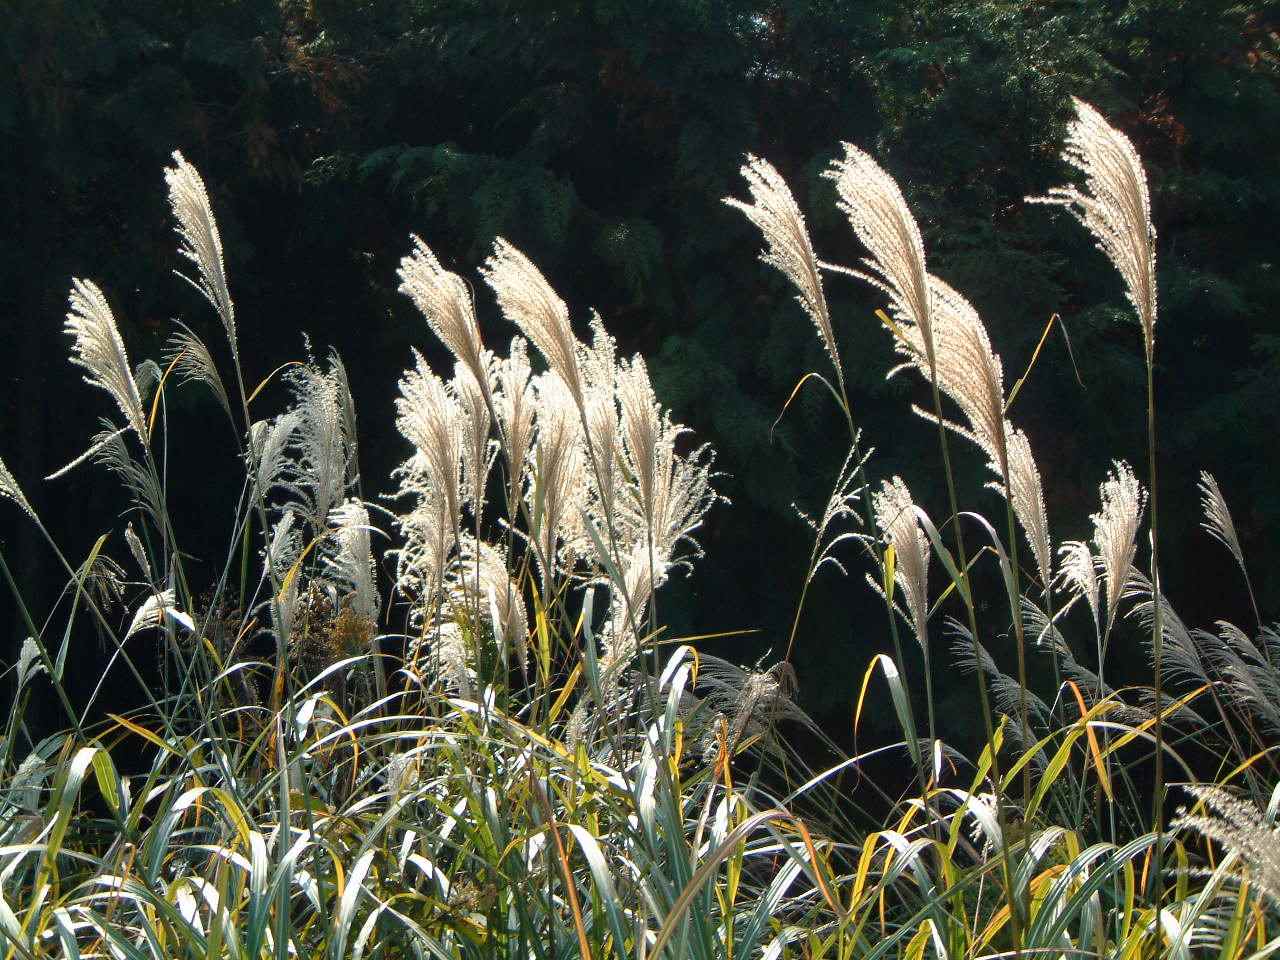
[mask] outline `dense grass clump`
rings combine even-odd
[[[443,376],[419,353],[401,379],[394,419],[407,453],[385,497],[361,474],[354,399],[340,358],[305,356],[253,386],[245,378],[219,231],[199,174],[178,154],[165,175],[191,282],[217,314],[229,343],[229,366],[185,326],[160,361],[132,365],[100,287],[74,280],[66,324],[72,360],[111,400],[109,421],[68,471],[99,465],[124,485],[132,503],[125,527],[73,562],[50,541],[68,576],[63,602],[42,628],[18,596],[30,633],[15,669],[17,698],[0,743],[0,937],[6,957],[696,957],[1267,956],[1280,946],[1276,736],[1280,731],[1280,633],[1275,626],[1188,628],[1158,586],[1155,245],[1142,166],[1129,141],[1081,102],[1065,156],[1085,180],[1047,195],[1076,214],[1120,273],[1138,318],[1146,363],[1147,475],[1119,460],[1103,481],[1089,539],[1055,544],[1033,444],[1013,418],[1016,397],[975,307],[927,268],[922,236],[897,184],[868,154],[849,144],[828,172],[867,259],[855,270],[819,261],[788,185],[764,159],[745,165],[750,201],[729,200],[763,232],[766,260],[793,284],[833,366],[800,379],[825,385],[847,421],[849,450],[821,517],[783,660],[744,668],[699,652],[698,639],[667,637],[659,613],[663,583],[701,559],[695,534],[717,500],[712,458],[656,399],[643,357],[622,358],[599,315],[580,340],[565,303],[529,258],[500,238],[480,273],[519,334],[497,353],[483,339],[471,288],[416,237],[399,270],[402,289],[456,362]],[[949,498],[945,523],[928,516],[903,477],[876,478],[858,427],[823,285],[828,275],[869,283],[885,294],[884,328],[928,400],[914,411],[935,427]],[[857,565],[882,601],[895,655],[874,657],[853,700],[855,725],[884,685],[903,737],[846,756],[796,706],[792,648],[803,641],[803,597],[822,568]],[[223,556],[192,566],[167,500],[167,393],[191,384],[211,391],[237,436],[245,473]],[[933,671],[958,666],[972,674],[987,741],[973,757],[961,754],[933,700]],[[955,437],[982,453],[1005,509],[991,522],[954,479]],[[89,632],[108,642],[112,660],[88,703],[73,703],[62,680]],[[1226,497],[1207,473],[1200,477],[1208,530],[1249,577]],[[1108,657],[1145,637],[1152,686],[1110,686]],[[65,730],[42,739],[24,723],[24,703],[49,689],[65,712]],[[868,761],[888,756],[908,763],[905,795],[863,773]],[[138,707],[101,717],[100,691],[130,683]],[[44,529],[9,470],[0,465],[0,492]],[[996,567],[1004,595],[977,597],[975,569]],[[273,395],[284,411],[254,418]]]

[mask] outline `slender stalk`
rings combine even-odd
[[[1016,956],[1021,957],[1023,915],[1021,905],[1014,901],[1013,873],[1008,847],[1007,825],[1002,802],[1002,777],[998,752],[995,746],[995,730],[990,703],[983,672],[979,669],[975,673],[978,689],[980,708],[991,748],[992,782],[998,825],[1002,836],[1001,851],[1003,880],[1009,903]],[[934,361],[930,355],[929,364],[933,403],[954,530],[959,575],[964,581],[969,581],[968,562],[960,519],[955,484]],[[979,642],[976,614],[972,603],[966,600],[965,607],[970,631],[975,643]]]
[[[1157,835],[1154,857],[1153,883],[1154,897],[1157,905],[1162,898],[1163,886],[1162,882],[1164,799],[1165,786],[1164,773],[1163,682],[1162,656],[1163,633],[1161,591],[1158,556],[1158,496],[1156,444],[1154,373],[1152,350],[1147,349],[1147,411],[1149,490],[1151,546],[1151,569],[1154,601],[1152,632],[1154,667],[1154,687],[1156,704],[1154,773],[1155,783],[1152,808],[1153,827]]]

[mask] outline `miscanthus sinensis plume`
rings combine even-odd
[[[325,566],[331,578],[348,593],[351,608],[357,615],[370,621],[375,620],[378,613],[379,599],[375,578],[375,569],[371,545],[371,527],[368,509],[358,500],[349,500],[331,510],[330,516],[332,549],[326,551]]]
[[[414,499],[409,511],[398,516],[396,523],[403,539],[403,545],[393,553],[396,560],[395,577],[396,591],[411,602],[411,620],[419,625],[428,620],[443,590],[446,570],[457,538],[457,517],[451,514],[445,497],[428,480],[429,473],[421,456],[415,455],[397,471],[401,483],[400,494]]]
[[[493,358],[491,362],[491,376],[494,387],[494,408],[508,473],[507,482],[509,503],[513,511],[521,498],[529,453],[533,442],[536,401],[532,385],[532,371],[528,358],[526,341],[520,337],[514,337],[507,358]]]
[[[841,364],[822,283],[819,262],[814,252],[804,218],[785,180],[768,161],[749,154],[740,171],[747,183],[751,198],[750,204],[731,197],[724,198],[725,203],[739,210],[761,231],[766,247],[760,256],[761,260],[779,270],[797,290],[797,299],[814,324],[839,378],[843,380]]]
[[[36,515],[17,481],[6,464],[0,459],[0,498],[8,499],[16,505],[30,518],[36,519]]]
[[[678,439],[689,430],[671,420],[670,414],[657,403],[643,358],[637,356],[619,368],[618,387],[625,456],[633,480],[629,488],[630,540],[649,543],[656,555],[671,563],[681,562],[680,545],[690,546],[695,556],[700,550],[692,535],[718,497],[711,485],[713,457],[709,447],[701,446],[684,456],[677,451]],[[628,522],[624,505],[624,530]]]
[[[1085,175],[1084,189],[1069,185],[1050,189],[1046,196],[1028,198],[1029,202],[1061,205],[1070,211],[1094,237],[1099,247],[1116,268],[1125,283],[1127,296],[1141,323],[1148,364],[1153,356],[1157,306],[1155,231],[1151,221],[1148,185],[1144,167],[1131,141],[1108,123],[1092,105],[1073,97],[1076,118],[1069,124],[1063,159]]]
[[[1101,601],[1100,584],[1097,573],[1097,563],[1090,545],[1083,541],[1066,541],[1059,549],[1058,578],[1071,594],[1073,602],[1083,598],[1091,611],[1096,633],[1101,634]]]
[[[455,367],[455,376],[448,386],[462,414],[462,486],[466,505],[477,520],[482,516],[486,484],[493,461],[493,447],[490,439],[491,423],[490,409],[485,394],[487,388],[478,381],[465,364],[459,362]],[[482,371],[488,372],[488,355],[482,358]]]
[[[86,371],[84,381],[105,391],[111,396],[125,420],[127,428],[132,430],[144,445],[148,440],[148,431],[142,401],[114,316],[101,290],[90,280],[74,279],[63,331],[73,338],[71,362]]]
[[[348,417],[345,412],[345,381],[332,361],[326,370],[315,359],[287,370],[285,378],[292,390],[297,418],[289,435],[290,455],[281,468],[281,486],[293,493],[303,504],[308,520],[316,531],[325,531],[330,511],[345,500],[350,474],[349,462],[354,439],[349,433]]]
[[[415,366],[405,373],[399,384],[400,396],[396,399],[397,427],[415,449],[417,460],[411,475],[422,478],[424,486],[440,499],[451,529],[460,524],[462,503],[461,468],[464,450],[463,414],[453,394],[420,354],[414,351]]]
[[[417,235],[410,237],[414,248],[409,255],[402,258],[398,272],[401,282],[399,290],[410,298],[423,315],[432,331],[480,385],[487,385],[486,360],[469,287],[461,277],[444,269],[435,254]]]
[[[1252,804],[1245,802],[1221,786],[1197,784],[1183,786],[1197,802],[1190,810],[1183,810],[1171,827],[1180,830],[1191,830],[1220,845],[1227,851],[1236,855],[1247,870],[1248,879],[1276,906],[1280,906],[1280,829],[1274,819],[1275,799],[1265,813]]]
[[[1244,557],[1236,527],[1228,506],[1216,479],[1206,471],[1201,471],[1198,488],[1201,496],[1201,504],[1205,517],[1202,526],[1212,536],[1225,546],[1241,569],[1245,569]]]
[[[1108,627],[1114,623],[1120,598],[1125,595],[1133,572],[1136,553],[1136,538],[1141,522],[1146,500],[1145,491],[1128,464],[1123,461],[1115,461],[1113,468],[1100,488],[1101,510],[1091,516],[1093,527],[1093,539],[1104,576]]]
[[[852,144],[844,143],[844,157],[834,162],[824,175],[835,183],[840,200],[839,207],[870,255],[862,261],[868,272],[858,274],[888,295],[894,318],[918,328],[922,355],[929,364],[933,362],[934,346],[932,314],[934,294],[930,287],[920,231],[895,180],[866,153]]]
[[[887,544],[893,547],[895,555],[895,584],[902,594],[909,612],[913,629],[919,642],[926,643],[929,606],[928,591],[928,567],[930,555],[930,545],[922,528],[909,490],[901,478],[896,477],[882,482],[881,490],[873,495],[872,504],[875,519]]]
[[[197,382],[205,384],[230,418],[231,410],[229,396],[215,362],[206,344],[192,330],[178,322],[180,329],[171,336],[163,355],[164,364],[172,369],[172,375],[182,384]]]
[[[619,404],[620,375],[614,339],[608,334],[599,315],[593,312],[591,323],[592,339],[590,346],[584,344],[580,349],[580,361],[585,383],[585,423],[591,463],[590,479],[593,498],[591,510],[602,526],[616,519],[619,492],[625,483]]]
[[[568,386],[559,375],[549,372],[534,378],[534,389],[537,400],[536,434],[531,459],[531,481],[526,492],[528,511],[532,526],[530,534],[536,546],[535,555],[543,576],[544,587],[549,589],[557,577],[561,560],[568,566],[582,550],[581,531],[581,511],[587,502],[588,474],[579,413]]]
[[[470,604],[479,610],[481,618],[487,622],[495,637],[508,650],[513,650],[522,666],[527,658],[529,629],[527,608],[519,586],[511,577],[509,560],[503,550],[470,536],[463,538],[455,573],[456,583]]]
[[[915,367],[961,410],[967,425],[945,422],[947,426],[978,444],[1002,482],[991,487],[1009,496],[1013,511],[1024,531],[1046,590],[1051,576],[1051,552],[1041,479],[1026,436],[1006,421],[1002,365],[975,307],[947,283],[928,273],[920,231],[895,181],[866,153],[846,143],[844,157],[834,162],[826,175],[835,181],[840,198],[840,208],[871,255],[864,260],[868,272],[856,274],[887,294],[894,323],[895,347],[910,367]],[[916,412],[930,420],[936,414],[916,408]]]
[[[583,381],[578,365],[578,343],[571,329],[567,306],[528,257],[504,239],[498,238],[495,242],[493,252],[481,268],[483,279],[494,291],[503,315],[515,324],[544,357],[552,371],[562,379],[577,408],[583,408]]]
[[[235,361],[239,362],[237,334],[234,307],[227,283],[221,238],[203,179],[197,170],[176,150],[172,155],[175,165],[164,170],[171,209],[177,223],[181,254],[197,266],[198,279],[193,280],[184,274],[178,273],[200,291],[214,308],[223,324]]]

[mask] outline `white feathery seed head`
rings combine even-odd
[[[69,298],[69,307],[63,331],[73,338],[71,362],[86,371],[85,381],[107,392],[116,403],[126,422],[142,443],[146,444],[148,435],[143,405],[115,319],[102,291],[91,281],[74,278]]]
[[[172,336],[164,351],[164,359],[181,383],[200,382],[206,384],[229,417],[231,410],[228,393],[207,345],[190,329],[179,323],[181,329]]]
[[[419,498],[416,505],[396,520],[404,541],[403,547],[396,551],[396,591],[412,600],[411,613],[416,623],[425,623],[434,603],[443,591],[446,570],[456,537],[456,518],[449,515],[445,497],[427,485],[421,456],[400,469],[402,493],[411,493]]]
[[[823,175],[834,181],[840,198],[839,206],[870,255],[864,262],[871,275],[863,277],[888,294],[895,318],[919,328],[922,356],[931,364],[934,354],[932,293],[927,272],[922,238],[917,224],[895,180],[866,153],[852,144],[844,143],[844,157],[834,162]]]
[[[930,276],[927,281],[933,300],[933,322],[934,364],[930,370],[924,329],[902,316],[899,330],[901,337],[894,346],[906,359],[906,365],[916,367],[928,381],[931,374],[936,377],[938,388],[959,407],[967,422],[967,427],[948,423],[949,427],[977,444],[988,457],[995,472],[1003,478],[1007,476],[1008,465],[1002,364],[992,348],[988,334],[975,308],[960,294],[940,279]],[[933,419],[934,413],[917,410],[924,418]],[[904,368],[898,366],[889,376]]]
[[[173,588],[151,593],[136,612],[125,635],[125,640],[144,629],[163,626],[168,621],[189,631],[194,630],[194,623],[191,617],[177,608]]]
[[[628,459],[635,477],[643,515],[647,524],[652,524],[654,518],[658,463],[661,452],[658,447],[668,441],[669,423],[665,423],[661,409],[657,403],[643,358],[637,355],[619,370],[617,392],[621,408],[621,422]]]
[[[288,461],[288,452],[293,434],[301,422],[301,416],[295,409],[282,414],[268,421],[259,421],[251,424],[248,456],[255,480],[255,499],[267,497],[272,489],[280,482]]]
[[[379,598],[375,580],[375,569],[371,546],[371,527],[368,509],[358,500],[350,499],[336,507],[330,512],[331,536],[334,546],[325,556],[325,565],[336,582],[350,592],[352,610],[362,618],[375,621],[378,612]]]
[[[495,292],[502,314],[515,324],[543,355],[552,371],[563,380],[576,405],[581,408],[583,404],[583,381],[578,365],[579,345],[571,329],[567,307],[534,264],[521,252],[502,237],[494,242],[494,251],[480,269],[484,280]]]
[[[1032,453],[1029,440],[1023,431],[1006,424],[1008,460],[1008,487],[1014,513],[1022,527],[1036,564],[1039,575],[1046,591],[1050,588],[1052,572],[1051,544],[1041,478]],[[1003,493],[1004,487],[997,484],[997,489]]]
[[[766,246],[760,257],[763,262],[778,269],[796,288],[798,300],[815,325],[825,348],[837,371],[837,376],[842,377],[841,365],[822,283],[819,263],[813,249],[804,218],[785,180],[768,161],[749,154],[740,172],[747,182],[751,198],[750,204],[731,197],[723,198],[726,204],[741,211],[762,233]]]
[[[1157,306],[1155,231],[1151,221],[1148,185],[1145,171],[1134,145],[1124,134],[1110,126],[1094,106],[1073,97],[1076,119],[1070,122],[1062,159],[1085,174],[1085,190],[1072,186],[1051,188],[1046,196],[1027,198],[1029,202],[1059,205],[1067,208],[1094,237],[1099,247],[1116,268],[1125,283],[1127,295],[1140,320],[1148,363],[1153,356]]]
[[[1094,541],[1104,574],[1106,590],[1108,623],[1114,622],[1118,603],[1128,586],[1136,553],[1136,538],[1146,503],[1146,493],[1129,465],[1123,461],[1115,461],[1111,472],[1100,487],[1101,511],[1091,516],[1094,529]]]
[[[480,384],[485,380],[484,353],[471,294],[467,284],[460,276],[444,269],[430,247],[414,234],[410,239],[413,245],[411,253],[402,259],[397,273],[401,280],[399,291],[409,296],[423,315],[432,331]]]
[[[1248,877],[1274,905],[1280,906],[1280,828],[1268,814],[1217,785],[1196,784],[1183,786],[1204,808],[1203,812],[1183,810],[1171,826],[1176,830],[1192,830],[1222,846],[1225,850],[1237,854],[1248,872]]]
[[[1084,598],[1090,609],[1097,631],[1101,630],[1101,603],[1100,585],[1097,574],[1097,562],[1089,544],[1082,541],[1067,541],[1059,549],[1059,577],[1061,581],[1073,595]]]
[[[562,545],[575,550],[580,542],[581,510],[585,505],[588,483],[578,410],[566,384],[558,375],[548,372],[533,379],[537,403],[536,436],[532,457],[532,479],[527,496],[532,527],[531,534],[540,548],[538,558],[545,586],[549,586],[556,573],[555,567]]]
[[[484,388],[476,379],[465,364],[458,362],[455,367],[455,375],[449,386],[462,414],[463,489],[466,502],[476,518],[483,512],[484,493],[493,458],[490,438],[491,418]],[[482,359],[482,365],[487,371],[489,358],[487,354]]]
[[[8,499],[18,506],[31,519],[36,519],[36,514],[9,468],[4,462],[0,459],[0,499]]]
[[[332,363],[326,372],[315,360],[288,369],[285,378],[294,392],[296,420],[289,435],[293,458],[285,460],[282,466],[285,481],[281,484],[303,500],[309,512],[308,518],[317,532],[325,529],[330,511],[344,500],[350,473],[349,461],[353,438],[348,435],[348,421],[343,378]],[[278,419],[276,429],[284,430],[285,423]]]
[[[477,604],[485,620],[492,620],[490,599],[498,620],[489,624],[496,636],[510,649],[514,649],[522,664],[528,657],[528,617],[526,605],[518,584],[514,582],[508,571],[507,559],[502,552],[490,545],[473,537],[465,537],[456,567],[457,578],[470,603]]]
[[[913,628],[920,643],[926,643],[929,606],[928,589],[928,569],[930,554],[930,546],[926,535],[920,524],[909,489],[900,477],[896,477],[882,482],[881,490],[872,495],[872,505],[875,519],[887,543],[893,547],[896,555],[896,570],[895,583],[902,593],[911,616]]]
[[[500,436],[510,473],[508,486],[512,504],[516,503],[521,495],[533,436],[536,401],[531,384],[532,371],[528,360],[526,340],[516,336],[512,341],[508,358],[492,360],[492,380],[495,386],[493,400]]]
[[[404,374],[399,384],[400,396],[396,399],[397,425],[401,433],[413,444],[419,457],[422,476],[427,486],[441,496],[452,528],[460,521],[462,499],[460,470],[464,452],[463,415],[455,398],[445,384],[430,368],[423,357],[415,351],[415,366]]]
[[[231,349],[238,362],[238,346],[234,309],[226,278],[222,244],[203,179],[195,167],[185,160],[179,151],[173,153],[174,166],[164,169],[171,208],[177,223],[177,231],[181,241],[180,252],[197,266],[198,280],[193,281],[181,274],[203,294],[219,315],[229,340]]]
[[[1200,475],[1199,489],[1201,496],[1201,503],[1205,516],[1202,526],[1212,536],[1224,545],[1241,568],[1245,567],[1243,553],[1232,516],[1216,479],[1208,472],[1202,471]]]

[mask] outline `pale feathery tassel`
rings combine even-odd
[[[1101,598],[1100,585],[1097,574],[1097,562],[1088,543],[1081,541],[1067,541],[1059,549],[1059,579],[1075,595],[1084,598],[1091,611],[1096,631],[1101,635]]]
[[[655,555],[686,566],[690,558],[701,555],[701,548],[693,535],[712,506],[721,498],[710,485],[715,454],[708,445],[702,445],[686,456],[679,455],[674,448],[674,439],[687,430],[671,424],[658,444],[656,478],[652,510],[653,548]],[[690,548],[689,554],[677,555],[682,542]]]
[[[670,562],[681,562],[675,557],[681,542],[689,544],[696,555],[700,548],[691,535],[718,497],[710,484],[713,455],[705,444],[684,457],[675,451],[676,440],[688,429],[672,422],[668,413],[657,404],[644,362],[638,356],[618,370],[618,393],[622,413],[623,449],[632,478],[630,485],[631,504],[620,504],[619,521],[625,540],[642,542],[651,538],[654,553]]]
[[[508,480],[508,490],[513,512],[521,496],[533,437],[536,400],[531,384],[532,372],[528,359],[526,341],[521,337],[515,337],[512,341],[508,358],[492,360],[492,380],[495,386],[493,401],[501,438],[510,473]]]
[[[286,571],[298,561],[302,551],[300,532],[296,526],[298,515],[291,504],[285,508],[279,520],[273,525],[269,542],[266,549],[266,557],[269,566],[277,571]]]
[[[177,609],[175,595],[171,588],[157,593],[152,593],[137,610],[125,635],[125,640],[144,629],[162,626],[167,619],[191,632],[195,629],[193,620],[189,615]]]
[[[37,519],[34,511],[13,474],[4,462],[0,459],[0,498],[8,499],[20,508],[32,521]]]
[[[1243,554],[1233,518],[1216,479],[1208,472],[1202,471],[1200,475],[1199,490],[1201,497],[1201,504],[1205,517],[1202,527],[1212,536],[1225,546],[1242,570],[1246,569]]]
[[[1002,364],[991,346],[988,334],[975,308],[962,296],[942,280],[930,275],[928,279],[933,302],[932,320],[935,361],[931,372],[926,352],[927,346],[924,329],[910,318],[902,315],[895,347],[906,359],[906,366],[914,366],[928,380],[932,372],[940,391],[957,404],[968,423],[967,429],[951,422],[945,425],[976,443],[988,457],[996,473],[1004,479],[1008,474],[1008,457],[1005,420]],[[934,413],[917,408],[916,412],[927,419],[934,419]],[[890,371],[890,377],[904,367]]]
[[[532,455],[533,480],[527,495],[532,526],[530,533],[538,545],[537,559],[542,569],[544,587],[549,588],[554,577],[561,544],[573,550],[579,549],[581,520],[580,511],[585,504],[588,486],[579,415],[574,401],[563,379],[551,372],[535,377],[534,386],[538,407],[537,432]]]
[[[714,656],[702,655],[697,687],[712,715],[722,716],[728,723],[727,740],[732,748],[747,736],[767,733],[781,721],[797,722],[810,732],[818,732],[817,726],[794,701],[798,685],[794,669],[784,661],[767,668],[746,669]],[[708,733],[715,736],[714,727]]]
[[[1101,511],[1091,516],[1094,532],[1093,538],[1104,573],[1107,605],[1107,624],[1114,622],[1119,601],[1128,587],[1136,554],[1136,538],[1146,501],[1145,491],[1128,464],[1123,461],[1115,461],[1112,471],[1100,487]]]
[[[149,560],[141,540],[130,522],[126,526],[124,536],[128,547],[135,561],[138,565],[148,583],[154,583],[155,580]]]
[[[493,459],[490,439],[491,421],[490,409],[485,396],[487,388],[479,383],[466,365],[460,362],[455,365],[455,375],[450,384],[451,391],[462,414],[462,455],[464,501],[470,509],[473,517],[479,518],[483,512],[485,489]],[[488,356],[482,358],[483,367],[488,367]]]
[[[326,373],[314,361],[291,369],[286,376],[295,394],[298,419],[292,433],[291,444],[298,457],[285,463],[288,482],[281,484],[304,500],[310,512],[309,520],[318,531],[324,528],[330,511],[345,499],[349,468],[350,440],[348,436],[340,381],[333,368]]]
[[[436,633],[434,655],[438,659],[441,677],[447,686],[461,697],[469,700],[474,698],[474,671],[472,666],[474,658],[465,634],[461,626],[455,620],[449,619],[442,622]]]
[[[797,299],[814,324],[839,378],[843,380],[841,364],[822,284],[819,262],[814,252],[804,218],[785,180],[769,162],[750,154],[740,171],[747,182],[752,202],[748,203],[727,196],[722,202],[739,210],[760,230],[767,246],[759,258],[765,263],[778,269],[797,290]]]
[[[490,624],[495,634],[510,649],[514,649],[521,665],[526,662],[528,653],[528,617],[526,605],[519,588],[509,575],[506,557],[494,547],[473,537],[466,537],[456,566],[459,581],[472,602],[478,604],[484,619],[492,619],[490,612],[490,598],[496,611],[497,621]]]
[[[601,526],[615,523],[618,493],[625,480],[622,474],[622,451],[618,402],[619,371],[616,356],[616,342],[607,332],[599,315],[593,311],[591,326],[593,334],[591,347],[582,346],[580,360],[585,382],[585,406],[586,434],[593,462],[590,478],[592,488],[598,502],[592,508]]]
[[[1183,785],[1187,791],[1207,808],[1204,814],[1183,810],[1171,826],[1173,830],[1192,830],[1238,855],[1247,871],[1249,880],[1276,906],[1280,906],[1280,829],[1271,816],[1216,785]]]
[[[889,295],[890,309],[898,325],[896,349],[959,406],[968,423],[968,430],[946,424],[974,441],[986,454],[1010,495],[1014,512],[1023,527],[1046,589],[1051,575],[1051,554],[1041,481],[1026,436],[1006,423],[1002,367],[976,309],[961,295],[939,278],[928,274],[920,231],[895,180],[864,152],[846,143],[844,158],[833,163],[825,175],[835,181],[841,199],[840,206],[871,256],[864,261],[871,274],[858,274]],[[930,420],[935,414],[916,410]]]
[[[207,386],[230,418],[231,412],[229,396],[207,345],[191,330],[179,322],[180,331],[174,334],[167,345],[163,357],[181,383],[201,382]]]
[[[1040,578],[1046,592],[1050,589],[1052,574],[1052,552],[1041,478],[1032,453],[1028,439],[1023,431],[1006,425],[1009,472],[1009,491],[1011,495],[1013,511],[1022,527],[1036,563]],[[1002,494],[1003,486],[993,484]]]
[[[926,642],[929,605],[927,582],[930,547],[926,534],[921,527],[909,489],[900,477],[894,476],[891,480],[883,481],[881,490],[872,497],[872,506],[876,521],[886,540],[894,549],[896,556],[896,570],[895,583],[903,595],[911,615],[917,640],[922,643]]]
[[[415,365],[399,382],[400,396],[396,399],[397,427],[417,450],[427,485],[444,498],[444,506],[453,526],[460,521],[462,500],[460,468],[464,455],[463,414],[444,382],[432,371],[421,354],[414,351]]]
[[[281,589],[270,604],[270,608],[277,639],[283,643],[293,636],[297,620],[300,579],[296,572],[289,574],[301,555],[302,548],[300,535],[295,525],[297,514],[291,506],[285,508],[284,513],[274,526],[266,551],[267,568],[281,578]]]
[[[481,268],[483,279],[494,291],[503,315],[517,325],[544,357],[552,371],[562,379],[578,409],[582,409],[584,400],[582,376],[578,366],[578,343],[571,329],[567,307],[534,264],[522,253],[502,237],[494,242],[494,251]]]
[[[423,315],[432,331],[481,385],[485,383],[485,356],[469,287],[461,277],[444,269],[430,247],[416,235],[410,235],[414,250],[401,260],[397,274],[402,281],[398,289],[409,297]]]
[[[336,350],[331,350],[329,376],[333,380],[342,417],[343,435],[347,445],[346,456],[346,482],[350,485],[358,484],[359,476],[357,440],[358,440],[358,421],[354,397],[345,365]]]
[[[396,590],[413,599],[413,613],[419,622],[425,622],[433,604],[443,587],[444,576],[456,534],[456,518],[449,514],[446,499],[436,490],[426,486],[424,469],[418,456],[418,465],[403,468],[402,492],[413,492],[420,498],[417,504],[409,513],[398,517],[397,524],[404,539],[404,545],[396,554]]]
[[[637,356],[620,368],[617,379],[617,393],[621,408],[621,421],[628,460],[634,476],[644,521],[652,530],[654,520],[659,448],[660,443],[664,442],[666,429],[660,408],[656,401],[643,357]]]
[[[87,371],[86,382],[103,390],[112,396],[127,423],[144,445],[147,441],[148,433],[143,405],[114,316],[101,290],[91,281],[74,278],[69,298],[70,309],[66,316],[64,331],[73,338],[72,363]]]
[[[933,294],[933,330],[936,357],[932,371],[940,391],[958,405],[967,422],[967,427],[944,420],[945,426],[975,442],[988,457],[989,466],[1002,482],[990,484],[997,492],[1010,497],[1013,512],[1022,527],[1033,554],[1042,583],[1048,586],[1051,576],[1051,548],[1041,479],[1026,435],[1005,419],[1003,372],[999,356],[993,351],[986,328],[973,305],[941,279],[931,276],[927,279]],[[930,375],[922,327],[901,316],[897,349],[927,380]],[[934,412],[915,407],[915,412],[926,419],[936,419]]]
[[[258,421],[251,425],[249,439],[249,465],[254,478],[255,490],[255,499],[265,499],[281,481],[288,463],[288,451],[294,431],[298,429],[302,416],[296,411],[289,411],[268,421]]]
[[[377,618],[379,598],[375,582],[375,570],[371,547],[371,526],[368,510],[360,501],[352,499],[334,508],[330,513],[329,520],[333,528],[331,534],[335,547],[325,558],[325,565],[335,580],[350,591],[352,610],[361,617],[371,621]]]
[[[1028,202],[1060,205],[1068,209],[1087,229],[1124,280],[1127,295],[1141,322],[1148,363],[1153,356],[1157,306],[1155,231],[1151,221],[1148,185],[1145,171],[1135,147],[1125,135],[1109,125],[1094,107],[1073,97],[1076,119],[1070,123],[1062,159],[1085,174],[1085,190],[1072,186],[1052,188],[1045,197],[1028,197]]]
[[[608,687],[620,678],[622,670],[633,660],[639,649],[639,637],[637,632],[655,592],[666,581],[667,571],[666,557],[656,556],[651,560],[647,546],[643,543],[636,543],[623,558],[622,585],[609,583],[610,598],[609,617],[601,631],[601,671]]]
[[[896,182],[868,154],[851,144],[844,143],[844,158],[833,162],[823,176],[834,181],[840,198],[839,207],[845,214],[855,233],[871,254],[864,262],[871,275],[859,275],[888,294],[894,316],[919,328],[922,354],[928,364],[935,358],[932,316],[934,294],[930,285],[920,231]]]
[[[239,359],[235,316],[226,278],[222,244],[205,185],[196,168],[186,161],[179,151],[172,155],[176,165],[165,169],[165,179],[168,187],[170,204],[178,225],[177,231],[181,241],[180,253],[196,265],[200,277],[197,282],[179,273],[201,292],[215,309],[223,323],[233,355],[238,363]]]

